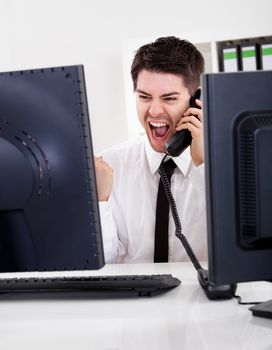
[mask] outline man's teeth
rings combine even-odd
[[[150,125],[154,127],[163,127],[168,125],[165,123],[154,122],[150,122]]]

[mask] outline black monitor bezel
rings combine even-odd
[[[235,123],[238,117],[244,112],[272,111],[271,93],[272,89],[272,71],[253,72],[217,73],[204,74],[202,79],[203,93],[204,119],[205,162],[207,216],[209,277],[212,282],[219,284],[272,279],[272,248],[266,249],[253,249],[242,247],[239,240],[239,227],[237,223],[238,211],[237,197],[236,193],[238,184],[235,161],[237,151],[235,144]]]

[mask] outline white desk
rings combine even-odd
[[[104,268],[91,274],[130,274],[171,273],[182,280],[182,285],[164,294],[152,298],[98,299],[69,297],[63,293],[49,299],[40,299],[37,294],[31,297],[8,294],[0,296],[0,349],[40,349],[117,350],[140,350],[144,349],[153,350],[200,350],[205,349],[236,350],[265,350],[272,349],[272,320],[263,318],[253,317],[247,306],[238,305],[236,300],[210,302],[198,285],[195,272],[190,263],[177,263],[173,264],[150,264],[108,265]],[[272,283],[259,282],[239,285],[238,292],[245,300],[263,300],[272,299]]]

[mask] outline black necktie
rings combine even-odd
[[[163,184],[161,179],[160,179],[158,191],[156,211],[155,236],[154,262],[168,262],[168,236],[169,214],[169,205],[168,201]],[[160,168],[162,167],[168,179],[170,185],[171,183],[171,177],[173,174],[176,165],[172,159],[170,159],[165,162],[161,163]]]

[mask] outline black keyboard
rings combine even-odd
[[[150,296],[165,292],[177,286],[181,283],[180,280],[174,277],[170,274],[162,274],[158,275],[124,275],[102,276],[94,276],[54,277],[38,277],[16,278],[0,279],[0,293],[21,292],[36,292],[79,291],[91,291],[116,292],[120,293],[129,292],[139,296]]]

